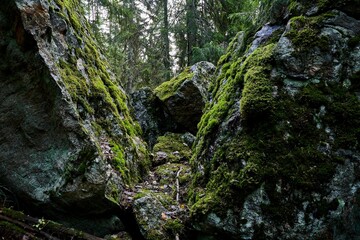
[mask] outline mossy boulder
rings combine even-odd
[[[169,114],[171,121],[177,124],[177,131],[187,131],[195,134],[197,130],[197,124],[199,121],[204,107],[208,100],[208,87],[211,81],[215,70],[215,66],[208,62],[200,62],[184,70],[184,71],[174,78],[168,81],[163,83],[154,90],[156,95],[165,105],[165,111]]]
[[[166,132],[176,129],[176,124],[172,122],[169,116],[165,110],[165,107],[163,103],[155,94],[149,87],[137,90],[131,94],[131,100],[130,102],[133,108],[135,117],[139,123],[141,127],[143,132],[143,137],[148,144],[151,150],[153,146],[154,146],[158,137],[162,135]]]
[[[166,194],[159,192],[158,193],[146,190],[141,191],[134,197],[136,198],[133,205],[134,213],[136,219],[140,229],[141,234],[143,235],[145,239],[154,240],[169,239],[174,239],[176,233],[180,233],[184,227],[178,219],[172,217],[177,204],[172,197]],[[175,209],[170,209],[172,205]]]
[[[359,0],[320,0],[316,1],[304,0],[289,0],[289,6],[288,10],[291,15],[301,15],[314,16],[333,9],[338,9],[350,16],[356,18],[360,10]]]
[[[249,41],[244,34],[239,34],[236,39],[229,47],[228,52],[219,62],[217,79],[210,87],[212,101],[207,106],[199,124],[199,129],[194,146],[194,155],[191,161],[193,176],[189,200],[192,220],[200,235],[212,239],[342,239],[360,238],[357,228],[360,224],[357,212],[360,188],[357,172],[360,168],[359,155],[360,125],[359,82],[360,43],[355,40],[359,33],[360,21],[328,5],[310,16],[293,16],[285,26],[280,26],[281,35],[275,31],[264,41],[257,41],[258,33],[247,47],[238,47]]]
[[[150,163],[148,157],[146,146],[140,138],[141,128],[132,118],[128,109],[128,98],[109,69],[109,65],[99,50],[77,0],[39,0],[33,1],[19,0],[4,2],[0,8],[0,125],[0,148],[1,170],[0,184],[16,195],[19,201],[40,215],[59,218],[65,221],[70,216],[93,217],[97,214],[107,214],[109,210],[118,207],[124,188],[132,185],[139,180],[147,170]]]

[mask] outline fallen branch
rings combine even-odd
[[[180,197],[180,188],[179,177],[182,170],[182,167],[180,167],[180,168],[176,175],[176,192],[177,190],[176,195],[176,201],[179,205]],[[179,235],[179,233],[176,233],[175,240],[180,240]]]
[[[0,214],[0,219],[13,224],[23,229],[28,232],[26,233],[35,239],[35,236],[27,231],[33,232],[31,233],[36,233],[45,237],[50,240],[61,240],[59,239],[54,237],[48,234],[47,233],[30,226],[30,225],[27,224],[11,218]]]
[[[181,166],[178,172],[177,171],[176,180],[176,190],[177,188],[176,199],[177,203],[179,203],[180,197],[180,187],[179,180],[179,176],[182,170],[182,168]]]

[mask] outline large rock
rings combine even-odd
[[[162,135],[169,129],[176,129],[176,124],[172,123],[168,115],[164,109],[165,106],[163,104],[160,100],[153,92],[150,88],[143,88],[136,91],[131,94],[131,104],[134,110],[134,114],[136,119],[140,124],[143,134],[144,140],[148,143],[150,148],[152,148],[156,142],[158,136]]]
[[[23,205],[39,214],[67,219],[77,215],[82,219],[97,214],[105,214],[119,204],[125,185],[135,183],[146,170],[149,163],[147,158],[146,147],[139,137],[139,125],[132,120],[127,105],[127,98],[122,89],[116,84],[106,61],[99,51],[79,7],[80,3],[76,0],[32,0],[5,1],[0,8],[0,168],[0,185],[10,190]]]
[[[229,51],[220,61],[219,75],[212,89],[212,101],[206,109],[200,123],[192,160],[193,184],[190,193],[191,210],[194,227],[209,239],[359,239],[360,220],[358,211],[359,207],[360,180],[358,174],[360,170],[359,146],[360,136],[360,107],[359,92],[360,54],[359,33],[360,21],[339,10],[348,8],[343,4],[355,4],[356,1],[322,1],[322,7],[308,1],[298,1],[306,5],[310,14],[292,17],[285,26],[280,26],[281,32],[275,31],[264,41],[256,40],[262,34],[257,34],[250,48],[243,47],[247,41],[242,33],[238,37],[239,42],[230,46]],[[296,5],[297,1],[291,1],[290,16],[296,15]],[[238,49],[250,49],[253,53],[245,52],[240,55]],[[337,10],[328,11],[332,6],[342,6]]]
[[[194,134],[197,132],[197,124],[201,117],[205,105],[208,100],[209,95],[207,91],[215,70],[215,66],[208,62],[200,62],[187,68],[178,76],[162,84],[155,89],[155,93],[164,104],[168,113],[173,121],[177,124],[177,131],[188,131]]]

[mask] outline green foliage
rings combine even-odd
[[[21,221],[25,219],[25,214],[22,212],[14,210],[10,208],[4,208],[3,207],[2,212],[4,215],[17,220]]]
[[[332,9],[340,8],[346,6],[350,7],[349,8],[358,6],[359,2],[358,0],[319,0],[315,1],[303,0],[290,0],[290,7],[289,9],[293,16],[294,15],[300,15],[305,14],[308,10],[309,8],[317,6],[319,12],[322,13],[328,11]]]
[[[0,221],[0,232],[3,234],[8,237],[11,235],[15,238],[16,237],[20,237],[20,233],[22,238],[26,233],[26,231],[22,228],[12,223],[5,221]]]
[[[268,0],[257,1],[245,0],[240,4],[236,1],[227,1],[232,3],[228,5],[232,7],[228,11],[228,16],[231,22],[228,28],[234,31],[235,33],[242,30],[249,31],[253,31],[257,29],[263,25],[268,22],[274,23],[281,22],[286,14],[287,7],[289,3],[289,0],[276,0],[272,1]]]
[[[173,235],[175,235],[182,232],[183,231],[185,226],[184,225],[179,219],[168,219],[163,227],[165,230],[169,232]]]
[[[168,163],[159,166],[155,168],[155,172],[159,177],[159,181],[160,185],[171,185],[175,184],[176,176],[179,170],[182,169],[179,175],[179,181],[181,185],[188,183],[191,177],[190,171],[190,167],[188,165],[177,163]],[[174,190],[174,195],[175,197],[176,193]]]
[[[171,57],[165,57],[169,54],[164,47],[164,40],[166,37],[164,22],[165,13],[164,12],[163,1],[155,2],[148,4],[141,1],[136,2],[128,0],[119,1],[99,0],[87,1],[84,5],[88,19],[89,19],[96,37],[109,61],[114,73],[116,74],[119,80],[128,92],[132,92],[141,87],[148,86],[152,88],[169,79],[170,68],[167,65],[172,62]]]
[[[206,61],[211,62],[214,64],[216,64],[220,57],[223,55],[224,51],[223,47],[213,42],[208,42],[210,43],[206,43],[204,46],[200,47],[194,47],[193,50],[193,56],[192,58],[194,63],[202,61]]]
[[[130,172],[127,165],[126,164],[125,156],[124,155],[124,151],[122,147],[117,144],[113,141],[110,144],[112,152],[113,152],[114,156],[112,160],[114,165],[119,172],[120,172],[124,182],[128,184],[132,183],[131,182],[131,179]]]
[[[173,198],[169,195],[165,193],[161,192],[156,192],[149,190],[145,189],[141,189],[140,191],[135,194],[134,199],[138,199],[144,197],[149,196],[156,199],[157,200],[166,208],[169,209],[171,205],[175,205],[177,204]]]

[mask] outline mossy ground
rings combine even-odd
[[[58,65],[59,72],[72,99],[76,104],[81,118],[86,119],[90,115],[94,116],[91,124],[94,128],[94,132],[99,136],[106,135],[112,143],[113,149],[115,153],[115,157],[112,163],[120,172],[125,182],[129,183],[137,181],[143,173],[147,171],[149,164],[147,151],[145,146],[138,138],[141,134],[141,130],[139,124],[132,119],[130,112],[127,106],[128,99],[123,90],[112,79],[109,65],[101,53],[92,35],[89,31],[90,27],[81,14],[82,11],[78,0],[55,0],[58,6],[62,10],[60,14],[68,24],[74,29],[73,33],[76,37],[77,41],[77,45],[70,46],[69,53],[65,59],[59,60]],[[134,169],[127,160],[129,155],[135,155],[134,159],[137,163],[139,167]],[[80,60],[84,67],[85,74],[78,69],[77,64]],[[121,133],[115,130],[114,126],[120,126]]]
[[[174,162],[187,161],[191,158],[192,152],[190,146],[187,145],[181,138],[182,134],[170,133],[166,133],[165,135],[161,136],[157,139],[157,143],[155,144],[153,148],[153,152],[155,153],[159,151],[164,152],[167,154],[168,158],[168,162]]]
[[[81,231],[70,228],[56,222],[50,220],[40,219],[34,218],[24,214],[25,213],[9,208],[1,208],[0,234],[3,239],[37,239],[72,239],[76,240],[85,239],[89,239],[89,237],[95,237]]]
[[[5,239],[20,239],[24,236],[27,236],[26,231],[18,226],[9,222],[5,221],[0,221],[0,235]],[[34,238],[37,239],[39,238]]]

